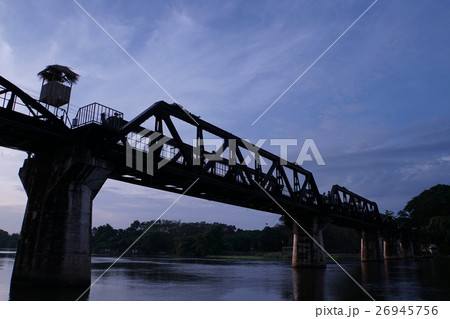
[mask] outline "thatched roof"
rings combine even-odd
[[[43,70],[37,74],[40,78],[44,80],[51,81],[66,82],[70,84],[74,84],[78,81],[79,77],[79,75],[73,71],[68,67],[56,64],[54,65],[49,65]]]

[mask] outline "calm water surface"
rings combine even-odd
[[[113,267],[91,289],[88,300],[273,300],[369,300],[368,296],[335,264],[329,264],[326,269],[311,269],[293,270],[287,261],[205,259],[164,258],[123,258]],[[450,260],[427,259],[418,261],[379,263],[345,262],[341,265],[377,300],[450,300]],[[9,252],[0,251],[0,300],[9,300],[9,284],[15,256]],[[92,257],[92,282],[116,259],[107,257]]]

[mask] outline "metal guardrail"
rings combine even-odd
[[[121,127],[123,120],[123,113],[106,106],[99,103],[93,103],[80,108],[77,113],[71,124],[72,128],[76,128],[90,124],[97,124],[104,125],[109,128],[114,129],[118,129]]]
[[[58,118],[62,121],[64,122],[64,124],[70,128],[71,128],[71,123],[70,119],[66,110],[61,108],[55,107],[50,105],[46,105],[46,108]]]
[[[35,110],[32,112],[28,106],[24,103],[20,101],[22,100],[16,95],[2,86],[0,86],[0,107],[9,109],[12,111],[40,118],[44,121],[44,117],[41,118],[41,113]],[[61,108],[55,107],[51,105],[44,105],[45,108],[54,115],[60,120],[63,121],[66,126],[71,127],[71,122],[69,118],[66,110]]]

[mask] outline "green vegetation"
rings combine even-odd
[[[226,256],[234,256],[238,258],[259,258],[284,259],[290,252],[289,246],[292,246],[292,235],[289,228],[280,224],[273,227],[267,227],[262,230],[246,230],[238,229],[234,226],[216,223],[185,223],[164,220],[156,222],[153,226],[133,248],[134,253],[141,255],[152,255],[161,254],[192,257],[202,257],[209,256],[218,258]],[[386,211],[385,215],[393,219],[399,226],[419,230],[420,239],[423,245],[435,243],[443,254],[450,252],[450,185],[436,185],[410,200],[402,211],[396,212]],[[143,222],[135,221],[126,230],[120,229],[116,230],[107,224],[93,229],[92,242],[92,252],[99,254],[121,254],[152,222]],[[354,258],[360,251],[360,238],[358,232],[352,229],[332,225],[328,225],[323,232],[324,244],[328,252],[335,255],[340,259]]]
[[[410,215],[412,224],[415,226],[421,227],[429,224],[430,220],[434,217],[439,216],[450,216],[450,185],[443,185],[439,184],[429,189],[424,191],[420,194],[409,201],[403,210]]]
[[[418,228],[422,244],[427,244],[432,243],[437,245],[441,253],[450,254],[450,185],[445,185],[439,184],[429,189],[424,191],[420,194],[409,201],[402,212],[403,220],[407,222],[413,227]]]
[[[292,234],[288,227],[279,224],[273,227],[266,227],[262,230],[246,230],[238,229],[234,226],[216,223],[184,223],[177,221],[160,220],[154,223],[153,221],[145,222],[134,221],[127,229],[115,229],[108,224],[94,228],[92,232],[91,248],[93,254],[104,254],[117,255],[125,251],[151,224],[155,223],[127,254],[143,255],[169,255],[189,257],[211,257],[220,258],[226,256],[234,256],[238,258],[253,258],[284,259],[288,258],[292,241]],[[324,230],[324,239],[325,245],[330,253],[337,253],[344,254],[359,253],[359,237],[356,231],[331,225]]]
[[[324,229],[323,234],[324,246],[330,254],[337,254],[341,255],[346,254],[360,254],[360,236],[358,232],[354,229],[350,228],[342,227],[335,225],[330,224]]]
[[[283,246],[287,246],[291,236],[289,230],[283,226],[267,227],[262,230],[246,230],[238,229],[234,226],[216,223],[184,223],[177,221],[160,220],[156,222],[143,222],[135,221],[126,229],[115,229],[108,224],[94,228],[92,232],[92,252],[96,254],[120,254],[153,223],[155,223],[136,244],[131,250],[129,254],[149,255],[164,254],[191,257],[202,257],[214,255],[231,255],[240,252],[246,252],[253,256],[256,252],[266,252],[281,251]]]
[[[5,231],[0,229],[0,248],[17,248],[19,236],[19,234],[14,233],[10,235],[9,233]]]
[[[247,230],[237,229],[233,226],[217,223],[183,223],[179,221],[158,220],[145,234],[128,253],[140,255],[168,255],[192,257],[212,257],[219,258],[232,256],[236,258],[254,258],[287,259],[292,245],[292,234],[289,228],[281,224],[271,227],[266,227],[262,230]],[[450,254],[450,185],[436,185],[420,194],[409,201],[403,210],[398,212],[386,211],[385,215],[391,217],[398,225],[419,230],[421,243],[425,245],[432,243],[437,245],[441,253]],[[134,221],[127,229],[115,229],[109,224],[93,228],[91,239],[91,249],[94,254],[118,255],[125,251],[154,221],[144,222]],[[328,224],[323,233],[324,245],[328,252],[340,259],[354,258],[360,251],[360,238],[358,232],[352,229]],[[19,235],[0,230],[0,248],[17,248]]]
[[[422,229],[423,232],[428,243],[432,243],[436,244],[441,252],[446,254],[450,253],[450,216],[433,216],[430,220],[428,225]]]

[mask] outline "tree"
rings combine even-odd
[[[432,217],[437,216],[450,216],[450,185],[445,185],[439,184],[429,189],[424,191],[420,194],[409,201],[403,210],[410,215],[412,224],[417,227],[424,227],[428,225]]]
[[[257,243],[258,243],[260,231],[256,230],[246,230],[238,229],[234,235],[229,237],[228,239],[232,246],[234,251],[245,252],[249,252],[253,250],[258,247]]]
[[[323,235],[324,247],[326,247],[327,251],[331,253],[360,253],[360,236],[358,232],[354,229],[330,224],[323,231]]]
[[[273,227],[266,227],[262,230],[247,230],[237,229],[233,226],[217,223],[198,222],[194,223],[182,223],[178,221],[171,221],[163,220],[144,222],[134,221],[127,229],[115,229],[109,224],[93,228],[92,233],[92,253],[98,253],[121,254],[132,243],[147,230],[150,225],[152,226],[132,248],[140,255],[151,255],[160,254],[175,255],[189,257],[202,257],[210,255],[259,253],[264,252],[280,252],[283,246],[292,245],[292,234],[290,229],[283,225],[279,224]],[[330,242],[336,252],[353,252],[354,248],[353,241],[360,243],[357,233],[344,229],[333,228],[331,224],[324,233],[324,239]],[[132,250],[127,253],[132,255]]]
[[[107,224],[98,227],[98,228],[95,227],[92,229],[91,246],[92,251],[96,253],[113,252],[117,249],[118,243],[118,230],[114,229],[111,225]]]
[[[196,241],[195,236],[188,236],[180,238],[177,239],[176,248],[176,252],[175,250],[176,255],[181,256],[189,257],[193,257],[197,256],[196,245]]]
[[[385,214],[384,212],[385,215],[390,217],[394,217],[395,213],[394,212],[389,210],[385,210]]]
[[[276,252],[282,250],[283,245],[286,245],[290,238],[290,232],[288,228],[283,225],[277,225],[273,227],[266,227],[261,231],[260,239],[262,250],[270,252]]]
[[[428,237],[429,242],[438,244],[439,249],[443,253],[450,253],[450,216],[435,216],[430,219],[430,222],[426,228],[426,233]]]
[[[409,212],[408,212],[404,210],[399,210],[401,211],[398,211],[396,215],[398,217],[396,218],[405,219],[409,219],[410,217],[410,216]]]
[[[450,238],[450,186],[439,184],[429,189],[424,191],[420,194],[409,201],[404,209],[404,213],[409,214],[410,220],[409,222],[412,227],[418,228],[421,236],[422,244],[434,243],[439,247],[440,251],[444,253],[449,252]]]
[[[139,252],[140,254],[151,255],[155,255],[155,254],[171,252],[172,248],[172,239],[169,233],[165,232],[162,232],[157,229],[152,229],[146,233],[137,243],[135,247]]]
[[[19,235],[14,233],[10,235],[9,233],[5,231],[0,229],[0,248],[17,248],[18,243]]]
[[[5,231],[0,229],[0,247],[2,248],[6,248],[6,245],[9,239],[9,236],[8,232]]]

